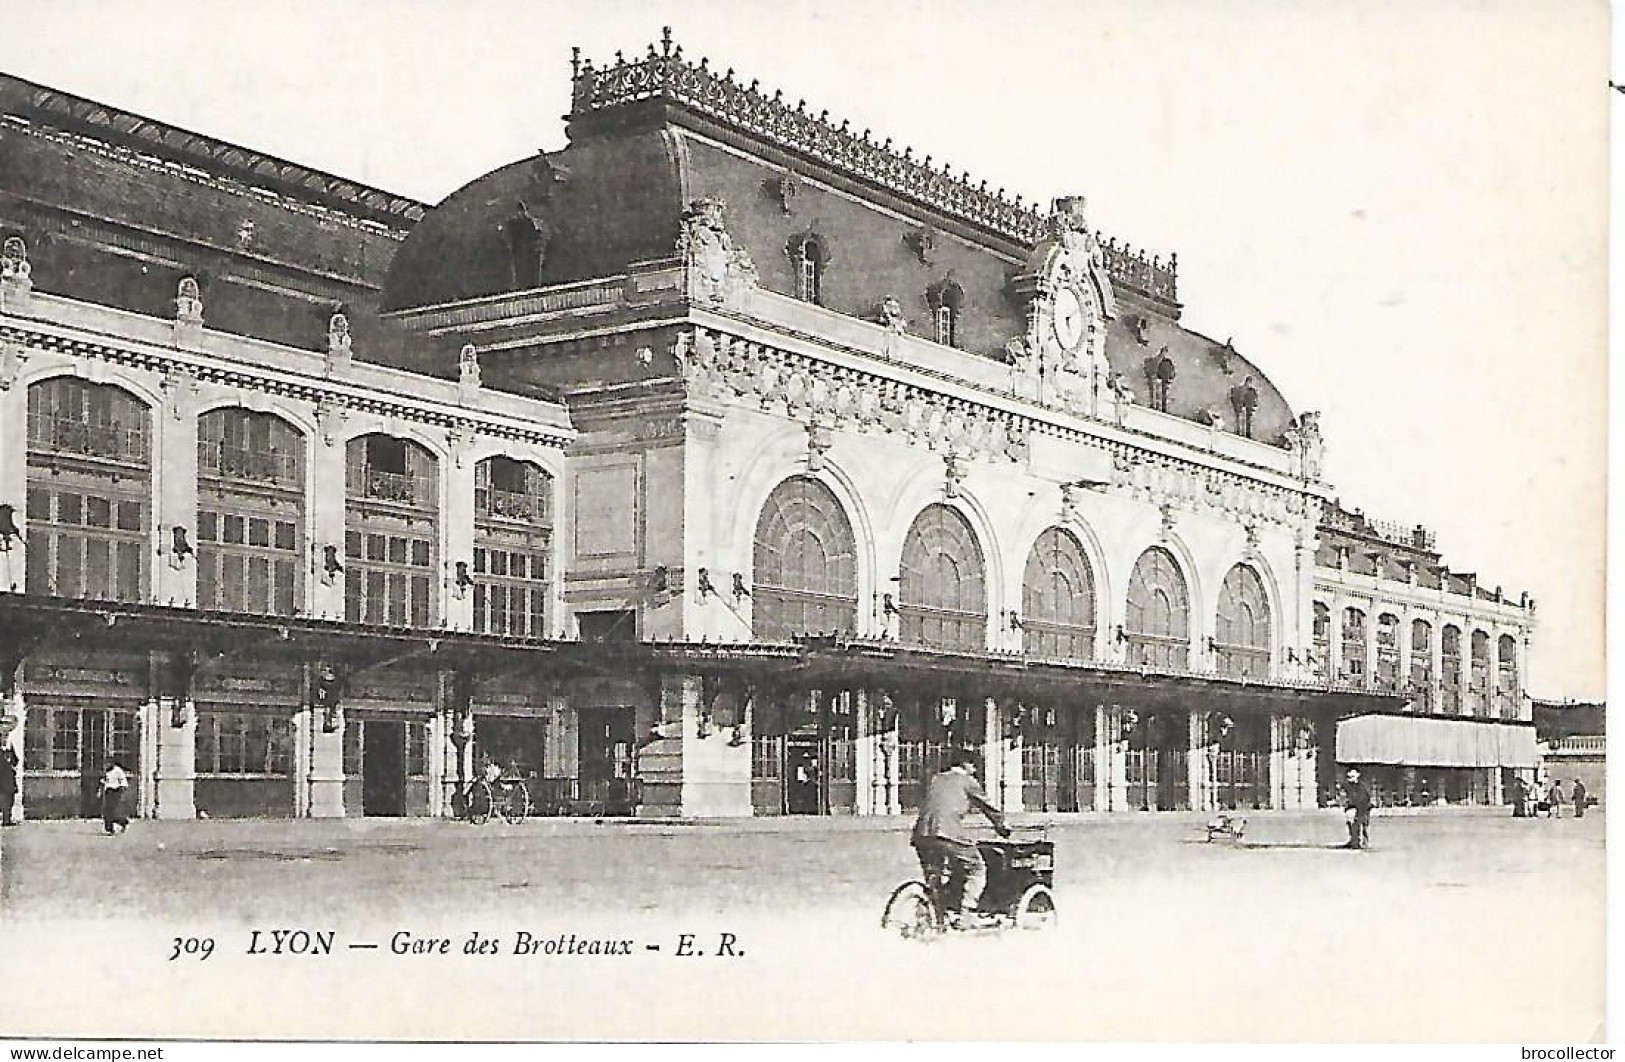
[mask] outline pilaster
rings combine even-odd
[[[164,696],[157,699],[151,714],[154,724],[156,817],[162,819],[183,820],[196,818],[195,789],[195,755],[198,720],[194,702],[190,697]]]
[[[346,486],[345,442],[340,421],[343,414],[332,406],[319,414],[321,429],[313,447],[312,467],[309,476],[309,540],[311,544],[311,561],[306,586],[309,613],[318,618],[343,620],[345,615],[345,572],[327,570],[329,557],[341,567],[349,566],[345,554]]]
[[[469,577],[473,577],[475,471],[475,461],[468,454],[468,444],[454,439],[451,449],[451,460],[445,462],[446,490],[443,501],[441,528],[443,555],[443,574],[440,598],[446,627],[455,630],[472,630],[474,617],[472,584],[458,585],[457,564],[462,562]]]
[[[23,345],[0,339],[0,505],[10,505],[15,526],[24,536],[28,535],[26,496],[27,406],[27,388],[20,378],[21,364],[25,356]],[[24,592],[26,585],[26,549],[22,539],[4,537],[0,542],[0,593]]]
[[[1217,806],[1216,789],[1216,758],[1217,750],[1205,710],[1187,709],[1188,733],[1188,749],[1186,763],[1189,799],[1192,811],[1211,811]]]

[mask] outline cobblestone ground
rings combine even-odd
[[[1050,932],[957,937],[927,945],[888,940],[876,923],[889,887],[914,873],[904,820],[843,819],[681,824],[533,820],[517,826],[412,820],[142,823],[111,839],[93,822],[29,823],[0,835],[0,968],[8,986],[7,1032],[413,1038],[827,1038],[848,1036],[1244,1040],[1584,1041],[1597,1035],[1603,1003],[1603,817],[1532,822],[1498,814],[1443,811],[1375,819],[1371,852],[1344,852],[1338,812],[1254,814],[1245,844],[1203,843],[1200,817],[1171,815],[1053,818],[1061,924]],[[630,940],[632,955],[515,954],[524,932],[534,941]],[[332,955],[254,954],[275,948],[272,930],[332,931]],[[399,932],[448,941],[449,954],[392,954]],[[185,953],[186,937],[214,941],[207,960]],[[495,942],[495,954],[464,954],[473,933]],[[741,955],[717,955],[726,932]],[[684,932],[702,956],[682,955]]]

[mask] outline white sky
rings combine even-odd
[[[599,60],[643,50],[670,23],[686,52],[799,100],[1036,201],[1081,192],[1103,232],[1178,258],[1188,326],[1234,343],[1272,377],[1296,409],[1322,409],[1330,475],[1345,501],[1373,516],[1432,526],[1451,567],[1540,599],[1532,682],[1537,697],[1602,696],[1608,9],[1599,3],[1117,2],[1071,3],[866,0],[561,3],[289,0],[254,5],[6,0],[0,70],[432,202],[479,175],[538,149],[562,147],[571,45]]]

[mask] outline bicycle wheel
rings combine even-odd
[[[904,939],[923,940],[932,938],[940,931],[927,887],[922,881],[909,881],[897,887],[886,903],[881,922],[882,928],[896,933]]]
[[[509,789],[501,813],[504,820],[510,824],[518,824],[526,818],[530,811],[530,803],[528,789],[523,782],[516,782]]]
[[[1050,928],[1056,925],[1058,918],[1052,891],[1043,884],[1035,883],[1027,888],[1020,897],[1014,909],[1014,920],[1017,928],[1034,930]]]
[[[489,783],[482,780],[476,783],[472,790],[469,805],[469,821],[475,825],[482,825],[489,820],[493,811],[495,800],[494,794]]]

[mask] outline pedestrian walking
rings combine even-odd
[[[109,835],[127,830],[129,819],[123,812],[122,805],[129,784],[128,777],[117,758],[109,761],[99,786],[99,793],[104,830]]]
[[[1358,769],[1349,769],[1344,787],[1344,803],[1349,832],[1349,840],[1343,847],[1356,850],[1367,848],[1369,841],[1369,825],[1372,803],[1372,798],[1369,788],[1362,780]]]
[[[1527,784],[1521,776],[1513,775],[1511,791],[1513,806],[1513,818],[1520,818],[1527,817],[1528,813],[1527,805],[1529,793]]]
[[[18,788],[19,757],[8,741],[0,752],[0,825],[7,826],[14,825],[13,808]]]
[[[1547,798],[1549,819],[1557,819],[1561,817],[1561,807],[1564,801],[1564,796],[1561,786],[1561,780],[1553,780],[1548,791]]]
[[[1572,800],[1574,805],[1576,818],[1583,818],[1587,808],[1589,797],[1582,780],[1576,779],[1572,789]]]

